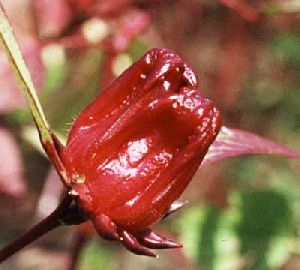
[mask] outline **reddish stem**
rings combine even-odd
[[[71,197],[67,195],[53,212],[47,217],[23,235],[5,247],[0,251],[0,263],[1,263],[13,255],[26,246],[39,238],[48,232],[58,227],[62,224],[61,219],[65,214],[68,207],[71,201]]]
[[[237,12],[241,17],[250,22],[255,22],[259,19],[260,15],[259,11],[252,7],[241,1],[235,0],[219,0],[219,2],[233,10]]]

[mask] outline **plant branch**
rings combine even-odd
[[[68,194],[62,201],[56,209],[47,217],[23,235],[5,247],[0,251],[0,263],[1,263],[13,255],[26,246],[39,238],[48,232],[62,225],[62,220],[65,216],[72,199]]]
[[[21,88],[22,89],[27,101],[34,120],[38,130],[41,142],[45,151],[54,164],[59,174],[62,181],[66,186],[70,186],[70,180],[67,174],[67,172],[60,158],[58,151],[56,147],[57,143],[56,138],[50,129],[37,96],[35,88],[31,78],[31,76],[26,64],[23,58],[19,47],[7,17],[1,3],[0,4],[0,39],[2,42],[4,50],[14,71],[16,77]]]
[[[256,22],[260,17],[260,12],[242,1],[238,0],[219,0],[220,3],[224,5],[238,13],[241,17],[247,21],[252,22]]]

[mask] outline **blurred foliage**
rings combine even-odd
[[[255,132],[300,150],[300,31],[300,10],[289,11],[287,2],[294,7],[298,1],[271,1],[264,6],[265,1],[256,1],[252,6],[267,15],[264,19],[252,22],[247,21],[239,10],[230,8],[221,1],[198,1],[168,1],[155,9],[141,9],[151,15],[151,25],[144,34],[136,37],[122,53],[126,57],[120,58],[119,68],[135,60],[151,47],[163,46],[175,49],[201,74],[200,90],[213,99],[221,109],[225,124]],[[199,173],[194,180],[203,192],[188,190],[184,196],[192,202],[162,226],[168,231],[173,231],[184,245],[182,253],[178,255],[177,251],[161,251],[159,260],[152,262],[118,249],[118,243],[113,246],[93,241],[88,242],[81,255],[78,270],[150,269],[169,269],[236,270],[240,269],[263,270],[271,269],[288,270],[298,269],[300,258],[300,200],[299,161],[287,161],[281,158],[256,156],[229,160],[215,170],[219,172],[217,184],[211,184],[215,176],[209,169]],[[65,138],[70,125],[80,110],[102,90],[101,76],[103,72],[105,49],[97,49],[75,50],[63,50],[62,61],[46,63],[46,79],[39,97],[51,126]],[[6,242],[10,235],[21,234],[33,221],[35,208],[42,190],[42,185],[50,167],[45,158],[34,147],[37,137],[33,134],[25,140],[21,131],[23,127],[32,127],[31,116],[26,108],[18,108],[0,115],[0,124],[10,130],[21,146],[29,190],[22,198],[17,199],[14,215],[18,215],[18,222],[13,221],[2,200],[7,200],[3,195],[0,205],[0,218],[7,221],[1,225],[0,243]],[[47,249],[49,242],[58,241],[59,251],[62,260],[58,269],[63,269],[68,258],[69,244],[64,237],[60,239],[48,239],[34,244],[42,249]],[[207,199],[207,193],[219,193],[217,186],[225,185],[229,193],[224,195],[229,203],[220,205],[212,199]],[[5,264],[2,269],[24,269],[18,262],[18,255],[16,261]],[[33,269],[53,269],[43,264]],[[243,25],[235,34],[236,25]],[[225,68],[221,66],[221,59],[226,62]],[[243,51],[247,43],[250,49]],[[50,59],[59,56],[50,54]],[[236,69],[229,69],[236,64]]]
[[[97,243],[95,243],[91,242],[83,251],[81,255],[81,258],[79,268],[80,269],[84,270],[85,269],[96,270],[113,269],[111,270],[117,269],[117,265],[114,259],[113,253],[110,251],[102,247]]]

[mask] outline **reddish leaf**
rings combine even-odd
[[[62,32],[66,30],[70,23],[72,19],[72,11],[71,7],[68,2],[69,1],[63,0],[50,0],[52,1],[44,0],[37,1],[33,1],[34,14],[36,19],[37,27],[38,25],[39,34],[43,37],[56,37],[63,33]]]
[[[146,28],[150,23],[150,16],[146,13],[144,13],[133,9],[121,16],[119,18],[116,25],[116,34],[113,39],[112,42],[112,46],[115,52],[122,52],[126,50],[129,46],[132,40],[137,37],[140,33],[146,29]]]
[[[6,112],[19,107],[25,105],[25,100],[12,71],[9,63],[6,56],[3,52],[0,52],[0,87],[1,91],[0,108],[0,113]],[[41,87],[43,78],[44,70],[40,55],[40,46],[38,42],[34,39],[29,37],[24,37],[19,39],[22,53],[31,73],[35,84],[38,89]]]
[[[268,154],[280,156],[293,158],[294,157],[300,157],[300,151],[293,150],[289,148],[262,137],[249,132],[243,131],[241,130],[228,128],[223,126],[217,138],[214,142],[210,147],[206,156],[201,165],[212,163],[226,158],[249,154]]]
[[[33,28],[32,25],[32,20],[30,4],[28,0],[21,0],[16,1],[6,0],[1,0],[1,5],[3,6],[6,13],[13,28],[15,33],[17,37],[28,35],[32,35]]]
[[[14,196],[18,196],[25,192],[25,185],[23,175],[23,168],[21,158],[21,154],[17,145],[14,139],[10,133],[4,129],[0,127],[0,147],[1,151],[0,160],[0,193],[3,193]]]
[[[252,7],[243,1],[233,0],[219,0],[219,2],[233,10],[238,14],[244,19],[250,22],[255,22],[258,20],[260,15],[258,10],[257,10],[253,7]]]
[[[218,65],[214,89],[216,95],[222,103],[224,105],[232,111],[237,106],[241,91],[243,88],[247,77],[251,71],[255,67],[254,63],[256,58],[258,42],[257,43],[250,24],[245,23],[237,14],[233,13],[226,17],[224,33],[221,41],[220,54],[218,61]]]
[[[41,58],[41,46],[38,40],[34,36],[32,24],[32,16],[30,12],[30,6],[28,1],[16,1],[4,0],[0,2],[3,6],[13,28],[21,48],[22,53],[31,73],[35,86],[39,89],[42,85],[44,70]],[[0,104],[0,114],[25,105],[25,100],[18,84],[14,76],[9,63],[5,54],[0,51],[0,91],[1,95]]]

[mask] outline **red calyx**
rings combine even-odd
[[[98,233],[104,238],[120,240],[127,248],[137,254],[156,256],[149,248],[169,248],[181,246],[156,234],[148,228],[173,210],[172,204],[182,193],[192,178],[220,129],[220,118],[219,113],[210,100],[202,97],[197,90],[198,85],[196,76],[191,68],[173,51],[166,49],[153,49],[147,53],[127,70],[85,109],[78,117],[73,125],[69,135],[67,145],[63,153],[63,159],[73,179],[74,184],[72,188],[78,195],[80,204],[93,222]]]

